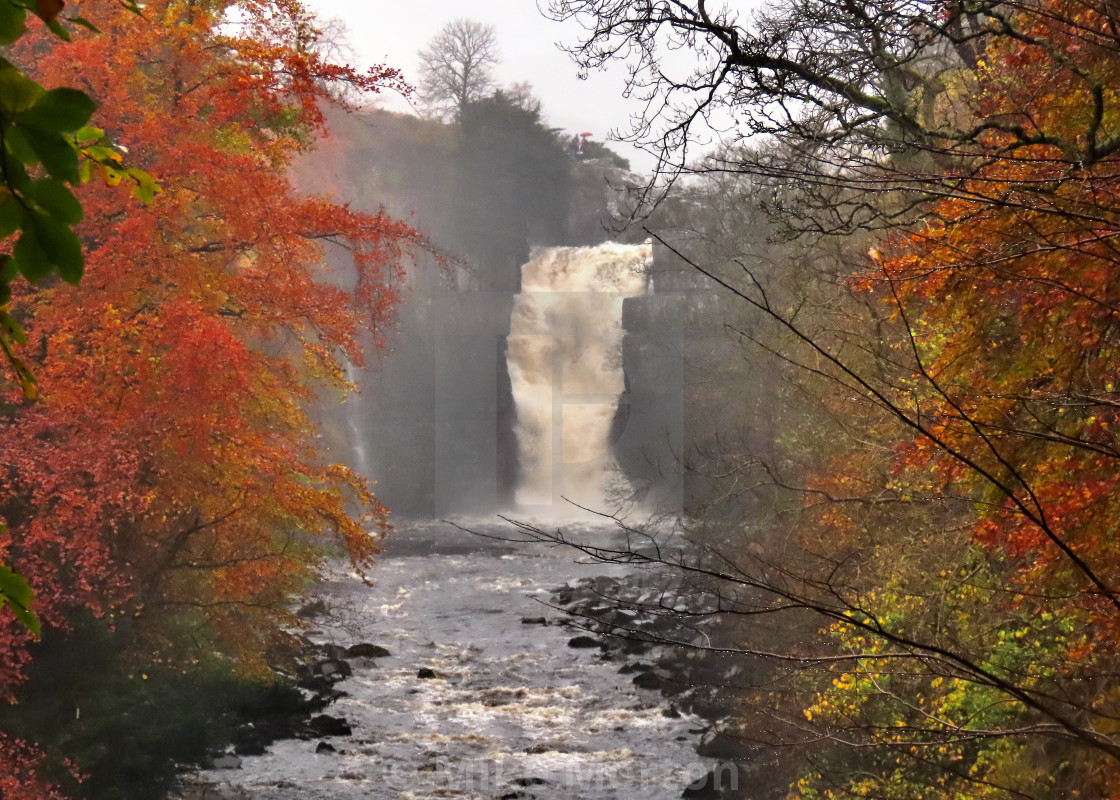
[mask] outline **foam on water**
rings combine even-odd
[[[516,792],[544,800],[676,800],[686,784],[709,767],[693,753],[695,719],[664,717],[659,694],[634,688],[615,662],[601,660],[598,650],[569,649],[567,640],[581,631],[558,625],[523,625],[521,616],[560,616],[541,603],[550,589],[570,579],[611,572],[603,566],[573,563],[568,553],[537,546],[514,547],[430,525],[399,531],[372,575],[372,588],[343,573],[324,589],[335,620],[313,634],[317,640],[348,644],[365,640],[388,646],[393,656],[376,660],[354,659],[354,676],[338,685],[349,694],[326,711],[351,722],[353,735],[330,739],[339,753],[315,755],[316,741],[285,741],[274,744],[265,756],[245,758],[241,769],[204,773],[220,790],[220,797],[262,800],[418,800],[430,798],[493,798]],[[426,681],[416,677],[421,666],[434,669],[441,678]]]

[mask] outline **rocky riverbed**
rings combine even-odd
[[[199,773],[187,793],[213,800],[315,800],[319,798],[453,798],[657,800],[712,793],[709,772],[722,765],[697,753],[717,708],[700,715],[682,692],[675,692],[660,655],[646,645],[607,638],[593,624],[596,597],[608,600],[611,592],[633,592],[624,567],[574,562],[572,551],[475,537],[443,523],[412,525],[395,535],[367,584],[341,571],[323,586],[307,638],[312,654],[297,677],[310,694],[334,701],[304,722],[296,738],[221,756],[213,769]],[[582,530],[585,536],[611,537],[612,529]],[[476,530],[502,536],[506,530],[474,524]],[[560,611],[558,605],[577,611],[574,618]]]

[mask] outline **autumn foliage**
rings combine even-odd
[[[0,428],[0,511],[9,533],[0,539],[0,563],[12,565],[33,586],[45,636],[61,636],[74,609],[87,609],[113,624],[126,619],[137,658],[189,664],[199,645],[233,657],[244,671],[260,670],[262,653],[295,595],[315,573],[327,544],[364,566],[376,551],[374,533],[387,529],[386,512],[361,478],[332,460],[315,436],[307,411],[322,392],[346,392],[342,360],[362,363],[362,341],[376,341],[394,309],[403,276],[402,260],[418,238],[410,228],[385,216],[362,214],[324,198],[297,195],[285,175],[288,164],[323,132],[320,108],[327,87],[339,81],[364,92],[400,87],[396,71],[378,68],[365,75],[323,61],[316,53],[316,30],[308,13],[295,2],[157,2],[146,4],[141,19],[113,2],[85,2],[82,12],[98,29],[64,45],[35,34],[20,42],[15,54],[45,86],[79,86],[100,104],[93,120],[127,150],[128,162],[153,174],[163,189],[147,207],[116,186],[127,175],[97,167],[79,195],[86,214],[77,229],[86,247],[85,274],[79,287],[50,281],[17,289],[12,308],[30,336],[21,354],[39,382],[39,400],[28,403],[13,380],[5,381]],[[32,635],[3,610],[0,614],[0,696],[10,697],[28,665]],[[29,759],[6,745],[0,749],[0,781],[14,781]],[[332,276],[323,265],[328,248],[349,256],[350,268]],[[166,633],[172,620],[192,631],[193,646]],[[21,797],[5,784],[0,795]]]
[[[847,593],[847,617],[829,629],[841,652],[862,657],[830,669],[831,683],[804,712],[806,720],[859,742],[860,755],[824,755],[797,788],[806,797],[1112,797],[1120,790],[1120,699],[1115,690],[1120,653],[1120,551],[1116,547],[1118,397],[1117,335],[1120,198],[1116,97],[1120,60],[1115,20],[1105,4],[1050,0],[1006,7],[1013,36],[993,36],[953,107],[990,126],[969,143],[972,153],[947,175],[948,197],[932,205],[925,222],[879,244],[851,286],[896,323],[883,358],[909,367],[875,386],[880,413],[859,449],[844,450],[813,478],[813,488],[832,497],[863,498],[813,508],[809,537],[857,555],[862,577]],[[856,387],[864,404],[873,399],[867,384]]]

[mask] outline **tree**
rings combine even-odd
[[[527,93],[516,98],[499,89],[486,97],[468,102],[459,116],[458,195],[462,200],[457,222],[459,240],[479,271],[479,280],[489,288],[514,289],[520,285],[520,268],[528,259],[531,246],[559,244],[565,240],[569,212],[571,159],[567,155],[556,131],[542,123],[539,101]]]
[[[420,96],[428,110],[436,116],[460,118],[470,102],[480,100],[496,88],[492,70],[500,62],[495,27],[460,17],[446,24],[419,55],[421,73]]]
[[[36,378],[15,351],[27,338],[22,326],[8,311],[13,281],[20,276],[29,281],[40,281],[56,271],[63,279],[76,284],[84,267],[81,244],[72,229],[81,219],[83,208],[67,186],[89,181],[96,166],[104,177],[118,183],[127,177],[134,194],[148,203],[159,189],[147,172],[122,166],[122,157],[101,129],[85,126],[97,105],[87,94],[69,86],[48,90],[6,60],[0,60],[5,89],[0,97],[0,130],[5,166],[0,180],[4,194],[0,206],[0,230],[5,238],[19,232],[10,252],[0,255],[0,348],[28,400],[36,397]],[[87,28],[94,27],[82,16],[60,17],[62,3],[8,3],[0,11],[0,43],[9,46],[25,34],[28,11],[36,16],[58,39],[69,40],[72,34],[63,22]],[[19,574],[0,563],[0,607],[6,606],[35,634],[40,627],[33,609],[33,590]],[[124,6],[135,13],[140,12],[133,2]]]
[[[315,574],[327,541],[361,565],[368,565],[387,515],[364,481],[322,451],[307,413],[319,393],[347,390],[340,361],[361,362],[360,336],[378,337],[395,308],[405,252],[420,239],[409,227],[380,214],[360,214],[324,198],[298,195],[285,176],[289,163],[321,133],[323,83],[336,80],[369,91],[400,85],[396,71],[380,67],[364,75],[324,61],[312,46],[318,33],[312,19],[296,2],[189,4],[147,3],[143,24],[111,2],[83,9],[102,34],[77,37],[63,49],[36,37],[15,50],[47,85],[80,81],[101,105],[94,122],[113,132],[137,165],[160,176],[164,191],[144,208],[97,182],[77,192],[87,211],[76,230],[86,246],[85,275],[79,287],[52,281],[15,288],[11,311],[28,332],[27,359],[43,390],[32,405],[10,386],[0,407],[0,512],[11,534],[0,541],[0,558],[35,585],[43,632],[64,637],[75,614],[87,612],[118,635],[116,648],[131,664],[170,663],[188,671],[207,654],[244,673],[262,674],[264,652],[290,619],[289,604]],[[0,694],[14,696],[33,656],[30,634],[6,614],[0,622]],[[328,246],[349,255],[348,273],[329,281],[322,260]],[[4,776],[28,773],[22,749],[4,747]]]
[[[1120,140],[1106,124],[1116,101],[1106,89],[1107,75],[1084,67],[1089,54],[1116,47],[1108,25],[1090,24],[1080,56],[1049,49],[1036,28],[1053,18],[1078,28],[1087,16],[1112,21],[1117,13],[1108,3],[1015,3],[939,0],[871,5],[830,0],[804,0],[743,12],[702,2],[640,3],[627,0],[552,0],[548,6],[555,19],[577,19],[588,34],[568,48],[583,69],[594,69],[613,59],[630,59],[629,91],[649,101],[627,137],[658,157],[657,173],[643,197],[652,201],[683,172],[736,171],[785,184],[790,190],[772,199],[774,215],[796,230],[838,234],[861,228],[887,229],[919,220],[927,203],[945,196],[966,196],[957,183],[991,153],[992,137],[1001,137],[1003,158],[1025,158],[1027,148],[1048,143],[1061,152],[1064,163],[1091,165],[1116,154]],[[978,82],[986,74],[980,56],[989,46],[1018,48],[1045,62],[1057,82],[1073,92],[1077,112],[1063,129],[1011,108],[996,116],[987,113]],[[723,155],[698,160],[697,143],[715,138],[724,146]],[[682,49],[699,54],[696,65],[667,54]],[[762,136],[779,146],[761,149],[748,146]]]

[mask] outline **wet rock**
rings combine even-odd
[[[234,753],[241,756],[249,756],[262,755],[267,752],[266,747],[272,741],[285,735],[292,729],[278,715],[275,719],[263,720],[260,727],[251,722],[238,726],[233,732],[231,739],[234,746]]]
[[[587,636],[577,636],[569,640],[568,646],[574,648],[597,648],[601,646],[601,642],[593,637]]]
[[[521,617],[521,624],[526,625],[548,625],[547,617],[540,616],[536,617]]]
[[[699,698],[688,701],[686,711],[707,720],[717,720],[726,718],[732,715],[732,709],[729,703],[718,698]]]
[[[346,657],[346,648],[333,643],[322,644],[319,649],[325,654],[328,660],[340,660]]]
[[[712,785],[712,780],[713,775],[710,771],[706,776],[686,786],[682,792],[681,797],[691,800],[718,800],[721,796],[721,792],[719,788]]]
[[[319,670],[321,674],[330,679],[336,681],[352,675],[352,669],[348,662],[341,660],[332,660],[323,662],[319,666]]]
[[[325,714],[321,714],[311,719],[307,726],[309,732],[316,736],[337,736],[350,735],[352,731],[351,727],[345,719],[340,717],[335,717]]]
[[[518,800],[526,796],[524,792],[509,792],[502,795],[501,796],[500,800]]]
[[[643,655],[649,653],[654,647],[654,643],[640,639],[623,639],[621,647],[623,652],[632,656]]]
[[[328,607],[323,599],[318,598],[304,605],[296,612],[296,616],[305,619],[309,619],[319,616],[326,615],[329,611]]]
[[[315,754],[336,753],[337,749],[331,744],[325,741],[319,741],[315,749]]]
[[[321,675],[313,675],[307,678],[301,679],[296,683],[299,687],[320,695],[324,695],[330,692],[333,683],[328,677]]]
[[[523,777],[521,778],[517,778],[511,782],[515,784],[524,787],[547,784],[549,782],[544,779],[537,777]]]
[[[437,772],[439,769],[439,765],[434,762],[423,764],[415,768],[419,772]]]
[[[618,670],[618,674],[630,674],[641,671],[646,671],[651,669],[651,665],[638,662],[632,662],[625,665]]]
[[[676,683],[666,676],[654,671],[649,671],[637,674],[632,681],[635,686],[642,689],[669,692],[676,688]]]
[[[743,740],[726,734],[722,732],[714,732],[704,737],[697,747],[697,754],[703,757],[727,760],[743,757],[746,748]]]
[[[662,715],[667,718],[680,718],[681,716],[680,712],[673,706],[669,706],[663,710]]]
[[[391,655],[390,651],[383,647],[370,643],[360,643],[351,646],[345,650],[345,655],[350,658],[376,658],[387,657]]]
[[[263,739],[255,739],[257,740],[248,741],[237,744],[234,749],[235,754],[242,756],[257,756],[267,754],[267,748]]]
[[[690,800],[717,800],[731,795],[739,790],[743,776],[741,768],[736,764],[728,762],[719,765],[701,778],[688,785],[683,791],[681,797]]]
[[[430,668],[425,667],[419,669],[417,673],[417,679],[436,679],[438,676],[436,672]]]
[[[221,770],[228,769],[239,769],[242,765],[242,759],[233,754],[224,754],[213,759],[213,768]]]

